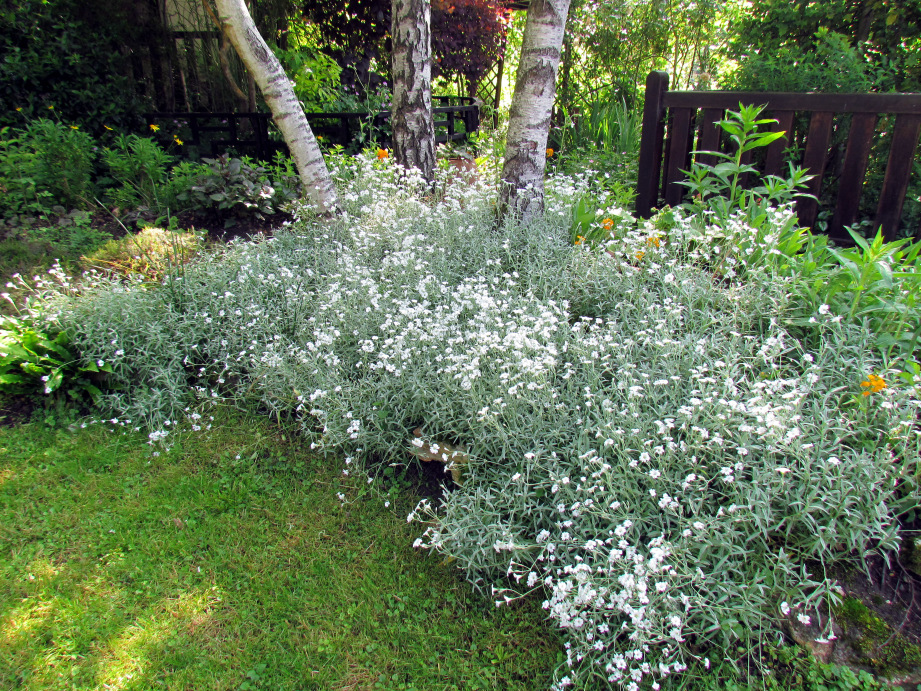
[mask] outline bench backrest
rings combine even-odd
[[[662,201],[671,206],[681,203],[687,188],[679,184],[694,160],[712,164],[712,157],[691,153],[697,151],[719,151],[722,131],[715,123],[724,118],[726,110],[738,110],[740,104],[766,106],[763,116],[776,119],[772,131],[783,131],[788,134],[769,145],[765,154],[762,173],[785,176],[787,172],[786,157],[795,116],[808,115],[809,121],[801,160],[795,161],[815,176],[810,182],[808,192],[819,198],[828,163],[833,130],[844,126],[835,120],[836,114],[850,114],[850,124],[840,169],[837,198],[828,233],[834,239],[847,239],[844,227],[856,222],[871,150],[877,137],[877,125],[881,115],[894,115],[885,174],[876,207],[875,224],[882,227],[885,238],[894,239],[898,231],[921,126],[921,94],[842,94],[700,91],[668,91],[668,74],[655,70],[647,78],[638,174],[637,215],[646,218]],[[817,200],[801,199],[797,204],[797,212],[801,225],[814,227],[819,210]],[[921,227],[904,230],[921,238]]]

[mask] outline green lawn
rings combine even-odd
[[[365,489],[365,479],[341,476],[341,464],[318,459],[261,421],[227,416],[209,436],[189,437],[161,456],[153,456],[142,435],[107,431],[98,426],[72,432],[29,425],[0,431],[0,688],[47,689],[545,689],[562,649],[537,600],[498,609],[434,556],[413,552],[412,543],[422,529],[404,520],[415,499],[407,492],[390,508]],[[341,506],[336,492],[345,492],[350,502]]]

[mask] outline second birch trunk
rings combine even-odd
[[[521,55],[511,107],[505,159],[500,182],[499,199],[500,219],[512,213],[519,216],[523,222],[543,212],[544,183],[550,122],[555,96],[555,87],[570,0],[532,0],[528,11],[523,39]]]
[[[435,148],[431,88],[431,65],[430,0],[393,0],[391,33],[393,46],[392,54],[393,88],[392,121],[394,159],[398,164],[419,169],[426,180],[431,181],[434,175]]]

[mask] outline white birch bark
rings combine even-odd
[[[247,69],[253,76],[291,153],[307,198],[323,213],[330,214],[339,207],[335,188],[316,140],[308,123],[290,81],[281,65],[257,30],[243,0],[216,0],[218,19],[224,32],[233,45]]]
[[[419,169],[426,180],[433,180],[435,160],[431,86],[431,65],[430,0],[393,0],[391,29],[392,45],[393,98],[391,119],[393,132],[393,149],[395,163]]]
[[[506,142],[505,160],[500,182],[499,199],[500,218],[513,213],[525,221],[543,212],[544,182],[547,144],[555,92],[556,81],[570,0],[532,0],[527,15],[520,60],[510,112],[510,119]]]

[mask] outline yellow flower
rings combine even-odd
[[[576,239],[574,243],[575,245],[579,245],[583,243],[585,239],[582,235],[576,237]]]
[[[609,218],[605,218],[602,222],[602,227],[606,230],[611,230],[613,227],[614,223],[613,219]]]
[[[645,253],[641,251],[637,251],[639,252],[636,252],[635,257],[637,260],[642,260],[645,255]]]
[[[21,112],[23,110],[22,107],[18,107],[15,109],[17,112]]]
[[[149,126],[152,131],[155,132],[159,131],[160,127],[158,125],[154,124],[150,124]]]
[[[108,125],[104,125],[104,128],[109,131],[114,131],[113,128],[109,127]]]
[[[376,154],[378,160],[382,160],[388,158],[389,154],[387,150],[383,149],[378,149]]]
[[[862,396],[869,396],[873,393],[877,393],[888,387],[883,379],[877,375],[873,374],[869,374],[866,381],[861,382],[861,387],[868,389],[862,392]]]
[[[546,155],[548,158],[553,156],[554,154],[554,149],[552,148],[547,148],[546,151]]]
[[[53,105],[49,105],[48,108],[49,110],[53,110],[54,108],[54,106]]]
[[[653,236],[648,238],[646,242],[647,246],[652,246],[656,248],[660,248],[660,240],[657,236]]]
[[[174,140],[176,144],[180,146],[183,145],[183,141],[177,137],[174,137]]]
[[[69,127],[74,130],[78,130],[80,126],[72,125]]]

